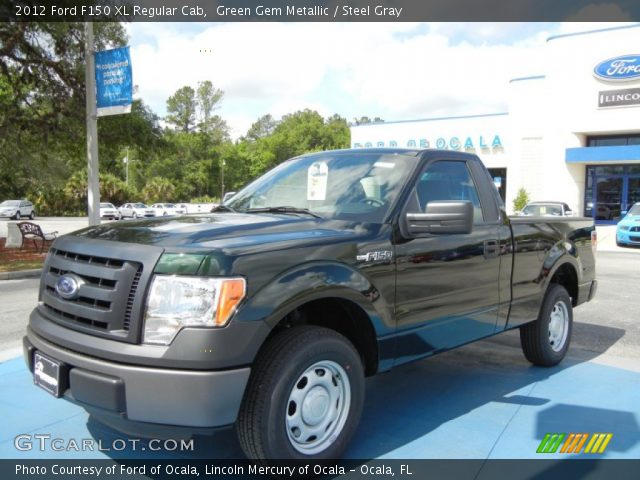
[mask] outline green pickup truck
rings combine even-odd
[[[37,307],[32,311],[24,344],[25,357],[38,387],[83,406],[97,419],[127,433],[150,436],[201,433],[234,424],[246,456],[256,459],[323,459],[340,457],[358,426],[365,395],[365,377],[511,329],[519,329],[525,357],[536,365],[551,366],[563,360],[570,343],[574,308],[596,295],[593,219],[570,217],[508,217],[490,175],[476,155],[448,151],[393,149],[362,149],[314,153],[285,161],[208,214],[119,222],[86,228],[57,239],[49,251],[43,271]]]

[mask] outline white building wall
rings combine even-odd
[[[612,29],[581,34],[553,37],[543,47],[547,70],[538,76],[513,80],[508,87],[508,114],[423,120],[356,126],[351,129],[353,147],[369,145],[375,147],[382,141],[387,148],[393,140],[396,147],[433,148],[453,148],[449,140],[455,137],[464,142],[467,137],[473,138],[474,148],[467,150],[479,155],[488,168],[507,168],[506,207],[512,213],[512,203],[519,188],[524,186],[532,200],[553,200],[567,202],[575,212],[583,212],[586,164],[566,163],[566,149],[585,146],[588,135],[608,135],[640,132],[640,106],[608,108],[598,108],[599,92],[624,88],[640,88],[640,79],[622,82],[603,81],[593,75],[594,67],[602,61],[618,56],[640,53],[640,25],[630,28]],[[500,136],[501,148],[479,148],[479,136],[490,145],[495,135]],[[446,139],[446,145],[436,144],[438,138]],[[428,139],[427,145],[420,144],[420,139]],[[633,164],[640,161],[629,159]]]

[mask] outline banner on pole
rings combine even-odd
[[[102,116],[129,113],[131,112],[132,94],[133,85],[132,80],[132,71],[130,57],[129,46],[126,47],[102,51],[95,53],[95,72],[97,96],[97,115]]]

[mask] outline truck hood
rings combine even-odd
[[[362,223],[337,220],[325,220],[286,214],[248,214],[226,212],[213,214],[132,221],[114,222],[78,230],[70,235],[112,241],[162,246],[170,250],[191,250],[206,251],[270,245],[275,248],[283,243],[288,247],[301,244],[311,244],[317,242],[325,242],[333,236],[337,240],[366,234],[368,230]]]

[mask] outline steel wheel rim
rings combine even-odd
[[[554,304],[550,315],[549,328],[549,343],[553,351],[557,352],[561,351],[565,344],[568,336],[569,324],[569,315],[568,308],[563,301],[559,301]]]
[[[289,395],[285,413],[287,434],[291,444],[298,452],[308,455],[313,455],[323,451],[333,444],[343,429],[348,416],[351,400],[351,391],[349,379],[344,369],[334,361],[319,361],[307,368],[296,381]]]

